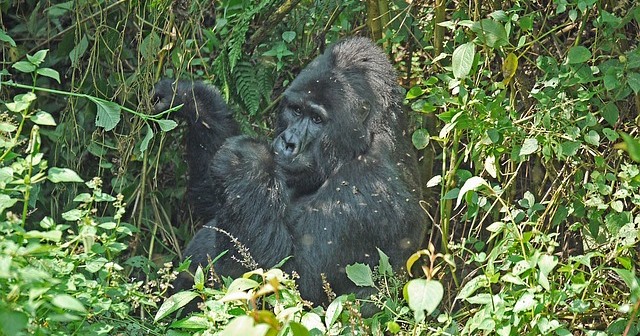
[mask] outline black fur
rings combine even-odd
[[[366,38],[349,38],[336,43],[304,69],[285,92],[278,117],[275,140],[271,144],[242,135],[217,90],[199,83],[161,81],[154,91],[159,100],[155,109],[162,110],[184,102],[180,115],[188,121],[187,158],[190,169],[190,199],[197,214],[209,222],[194,237],[183,254],[192,258],[192,267],[229,250],[214,266],[219,275],[239,276],[247,270],[231,257],[241,259],[228,236],[212,228],[220,228],[245,245],[259,266],[267,268],[292,255],[283,267],[300,275],[299,287],[303,297],[316,303],[326,303],[320,274],[324,272],[335,293],[360,292],[345,275],[344,267],[360,261],[374,266],[378,260],[377,247],[385,252],[396,266],[403,265],[407,257],[421,247],[427,226],[425,215],[419,204],[422,194],[414,151],[406,132],[406,117],[401,107],[401,95],[394,70],[384,53]]]

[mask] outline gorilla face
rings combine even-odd
[[[324,106],[305,98],[303,94],[294,90],[290,90],[284,96],[279,117],[278,134],[274,140],[273,147],[276,161],[287,177],[287,184],[299,195],[311,192],[318,188],[324,179],[324,175],[320,168],[322,164],[319,160],[321,138],[330,117]]]
[[[284,160],[289,160],[288,169],[294,172],[299,168],[304,167],[309,155],[309,146],[315,143],[329,117],[328,113],[323,106],[312,101],[304,101],[297,92],[289,92],[284,98],[280,115],[281,122],[285,124],[285,127],[276,138],[273,145],[275,154],[280,156]]]

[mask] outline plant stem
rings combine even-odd
[[[110,102],[104,99],[98,98],[90,95],[52,89],[21,84],[10,81],[0,81],[0,85],[5,85],[24,89],[28,89],[34,91],[40,91],[54,94],[77,97],[80,98],[85,98],[93,101]],[[125,111],[141,118],[144,120],[155,120],[177,109],[177,107],[172,108],[162,112],[152,115],[147,115],[136,111],[121,105],[118,105],[121,109]]]

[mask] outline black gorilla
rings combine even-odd
[[[246,246],[259,266],[268,268],[291,256],[282,268],[299,273],[299,287],[303,297],[316,303],[328,301],[322,287],[321,273],[325,274],[334,291],[339,294],[359,291],[345,275],[345,266],[358,262],[374,265],[378,262],[377,247],[385,252],[394,265],[403,265],[407,257],[421,247],[427,226],[424,213],[420,206],[421,188],[414,151],[406,133],[406,117],[401,107],[401,95],[394,70],[382,50],[364,38],[349,38],[336,43],[304,69],[284,93],[276,126],[276,139],[270,144],[240,134],[239,128],[217,90],[200,83],[161,81],[155,89],[157,111],[179,104],[184,104],[179,114],[188,120],[187,157],[190,177],[189,190],[191,203],[197,215],[208,221],[187,246],[184,254],[192,259],[193,267],[229,250],[214,266],[219,275],[239,276],[247,270],[238,261],[237,247],[230,240],[230,235]]]

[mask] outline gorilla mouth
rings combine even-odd
[[[305,153],[297,153],[291,156],[283,155],[276,150],[274,153],[275,154],[274,158],[276,163],[278,167],[290,174],[303,175],[308,174],[315,175],[314,168],[316,165],[313,159],[309,155],[305,155]]]

